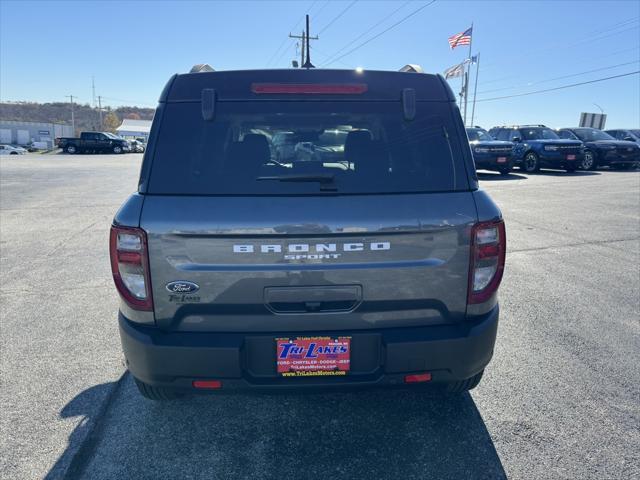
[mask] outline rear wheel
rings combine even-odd
[[[446,392],[453,394],[463,393],[467,391],[471,390],[477,386],[480,382],[484,373],[484,369],[474,376],[468,379],[462,381],[449,383],[446,387]]]
[[[121,154],[123,151],[121,146],[117,145],[113,147],[113,153],[116,154]]]
[[[70,154],[74,154],[77,153],[77,149],[75,145],[68,145],[65,149],[66,153]]]
[[[595,156],[593,152],[589,150],[587,150],[584,154],[583,159],[580,165],[580,167],[584,170],[595,170],[597,167]]]
[[[522,162],[522,168],[528,173],[533,173],[539,171],[540,167],[539,164],[539,160],[537,154],[533,152],[528,152],[525,156]]]
[[[135,378],[134,377],[134,381],[138,390],[142,396],[150,400],[159,401],[165,401],[177,399],[183,396],[181,392],[172,389],[160,387],[155,387],[147,384]]]

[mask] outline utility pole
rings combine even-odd
[[[102,131],[103,129],[102,109],[101,104],[101,96],[98,96],[98,102],[99,120],[99,130]]]
[[[67,98],[70,98],[71,110],[71,116],[72,128],[75,136],[75,123],[74,110],[73,95],[68,95]]]
[[[309,15],[306,15],[306,33],[304,30],[300,36],[289,34],[290,38],[301,39],[301,59],[300,68],[315,68],[310,61],[310,40],[318,40],[319,36],[309,37]],[[305,47],[306,49],[306,61],[305,58]]]
[[[95,78],[96,77],[92,76],[92,107],[95,108],[96,104],[95,84]]]

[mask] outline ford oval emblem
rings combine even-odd
[[[167,290],[172,293],[194,293],[198,291],[200,287],[196,284],[192,282],[188,281],[174,281],[167,284],[166,287]]]

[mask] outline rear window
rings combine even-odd
[[[461,147],[453,124],[450,104],[434,102],[418,102],[415,120],[404,120],[401,102],[237,101],[217,102],[215,120],[203,121],[199,103],[169,103],[165,105],[149,179],[148,194],[230,195],[274,195],[334,193],[347,194],[424,192],[469,190],[463,162]]]

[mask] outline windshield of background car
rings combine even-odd
[[[215,120],[203,121],[200,103],[169,103],[165,105],[151,170],[147,192],[154,194],[219,195],[264,195],[317,194],[329,183],[334,193],[344,194],[426,192],[468,190],[469,186],[463,161],[463,151],[453,120],[451,106],[445,102],[417,102],[415,120],[404,120],[401,102],[337,101],[333,102],[303,101],[222,101],[217,103]],[[272,139],[281,137],[286,132],[287,144]]]
[[[560,137],[552,130],[548,128],[537,127],[535,128],[521,128],[520,131],[524,140],[549,139],[559,139]]]
[[[494,141],[494,138],[485,131],[484,130],[472,129],[467,129],[467,134],[470,142],[471,141]]]
[[[596,129],[586,128],[582,129],[575,129],[574,132],[582,141],[587,141],[610,140],[615,140],[615,138],[606,133]]]
[[[630,130],[630,131],[635,137],[640,139],[640,130]]]

